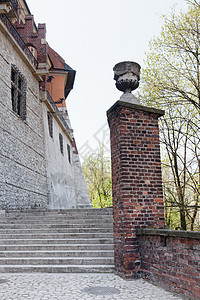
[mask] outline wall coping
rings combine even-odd
[[[136,232],[138,236],[148,235],[152,236],[159,235],[157,236],[175,237],[183,238],[196,239],[200,240],[200,232],[194,231],[188,231],[178,230],[160,229],[151,229],[147,228],[149,229],[137,229]]]
[[[132,103],[124,101],[119,100],[114,103],[114,104],[107,112],[107,117],[109,113],[110,113],[118,107],[125,107],[137,110],[145,111],[151,113],[156,114],[160,116],[162,116],[166,113],[165,112],[164,110],[154,108]]]

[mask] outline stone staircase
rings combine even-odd
[[[105,209],[76,209],[57,211],[26,211],[22,212],[16,211],[7,212],[0,216],[0,273],[7,272],[55,272],[59,273],[70,272],[113,272],[114,268],[113,249],[113,222],[112,209],[107,208]]]

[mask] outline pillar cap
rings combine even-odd
[[[107,116],[113,111],[117,108],[121,106],[122,107],[129,108],[134,110],[138,110],[147,112],[159,115],[159,117],[163,116],[165,113],[165,111],[160,109],[152,108],[154,107],[149,107],[128,102],[119,100],[114,103],[114,104],[107,112]]]

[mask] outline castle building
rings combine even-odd
[[[65,101],[73,87],[76,73],[55,50],[51,48],[46,40],[46,24],[40,24],[36,25],[33,17],[25,0],[0,0],[0,132],[0,210],[47,209],[65,209],[89,206],[90,202],[70,122]]]

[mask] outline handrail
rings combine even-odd
[[[0,14],[0,19],[6,27],[9,32],[18,44],[25,54],[35,68],[37,68],[38,64],[37,60],[35,58],[28,48],[27,46],[20,35],[19,34],[11,22],[6,16],[5,14]]]

